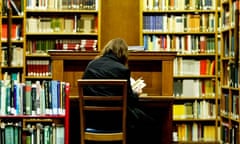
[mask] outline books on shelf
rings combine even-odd
[[[73,10],[97,10],[98,8],[98,0],[50,0],[46,1],[27,1],[26,6],[28,10],[35,9],[43,10],[48,9],[56,9]]]
[[[65,109],[66,105],[65,103],[66,99],[69,95],[69,84],[66,82],[55,81],[51,80],[47,81],[43,81],[40,85],[40,82],[32,82],[28,80],[24,83],[20,83],[16,81],[12,80],[1,80],[0,82],[1,89],[1,93],[5,95],[1,97],[1,105],[0,109],[1,115],[65,115]],[[47,83],[47,87],[45,86]]]
[[[26,75],[29,76],[51,76],[51,69],[50,60],[38,59],[27,59],[26,62]]]
[[[215,0],[209,0],[205,1],[197,0],[182,0],[178,1],[160,0],[143,0],[143,10],[213,10],[215,9],[217,5],[217,1]]]
[[[208,142],[210,143],[215,140],[215,126],[213,125],[205,124],[194,122],[192,123],[182,123],[176,124],[176,129],[177,135],[175,139],[177,140],[175,141],[192,141],[194,143],[196,142],[197,144],[200,140],[201,141],[208,143]],[[217,131],[219,134],[220,130],[220,129],[218,129]]]
[[[212,98],[210,97],[215,97],[215,82],[210,79],[200,79],[202,80],[190,78],[188,79],[175,79],[173,83],[174,88],[173,89],[173,96],[182,98],[180,97],[196,98],[207,97]]]
[[[215,40],[214,35],[204,36],[206,35],[193,35],[189,34],[181,35],[176,35],[166,34],[162,35],[158,34],[144,34],[143,37],[143,41],[144,49],[152,51],[165,50],[169,51],[170,50],[175,50],[180,54],[196,54],[200,53],[213,54],[215,53],[215,44],[216,44],[214,40]]]
[[[164,32],[168,33],[185,32],[214,32],[215,23],[214,18],[214,13],[206,13],[199,15],[201,14],[193,14],[189,13],[185,14],[180,14],[176,15],[170,14],[169,15],[160,13],[161,14],[153,14],[143,15],[143,32]]]
[[[31,33],[36,33],[34,32],[43,33],[49,33],[56,32],[61,33],[66,32],[71,33],[75,32],[82,33],[97,33],[97,22],[98,24],[97,18],[98,17],[93,14],[82,14],[78,16],[78,15],[63,17],[65,16],[47,17],[28,17],[26,21],[26,32]]]
[[[216,104],[210,101],[206,100],[196,100],[192,101],[176,104],[173,105],[173,119],[177,120],[186,119],[214,119],[216,115]]]
[[[17,24],[13,23],[11,26],[11,39],[14,40],[22,40],[22,28],[21,24]],[[7,33],[8,27],[8,25],[4,23],[2,25],[1,40],[6,41],[8,37],[8,31]]]
[[[174,75],[177,76],[190,76],[188,75],[195,76],[207,76],[205,75],[211,76],[215,75],[215,69],[216,61],[208,58],[198,59],[186,59],[182,57],[178,57],[174,59]]]
[[[8,48],[9,47],[3,46],[2,49],[1,58],[2,62],[1,60],[1,66],[21,66],[19,67],[23,66],[23,59],[24,61],[23,54],[23,48],[21,47],[16,46],[12,46],[12,49],[10,54]],[[9,57],[10,55],[11,57],[10,63],[8,63]]]

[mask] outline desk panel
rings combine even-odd
[[[136,79],[142,76],[147,85],[142,91],[150,96],[140,98],[139,105],[149,114],[156,118],[159,123],[158,127],[160,128],[157,134],[156,138],[156,142],[160,144],[170,144],[172,139],[172,115],[173,93],[173,60],[176,56],[176,52],[168,52],[164,51],[160,52],[131,52],[129,55],[129,67],[132,72],[132,76]],[[81,78],[86,67],[89,61],[93,59],[98,53],[96,52],[85,52],[63,51],[49,51],[52,61],[52,69],[53,79],[70,82],[71,87],[70,88],[70,143],[79,143],[79,129],[75,129],[79,126],[78,96],[77,79]]]

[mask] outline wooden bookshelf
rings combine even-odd
[[[239,0],[230,0],[226,1],[222,1],[221,4],[221,49],[221,99],[220,115],[221,137],[221,143],[240,143],[240,131],[239,126],[240,128],[239,109],[240,109],[239,104],[240,100],[239,89],[239,82],[240,78],[239,71],[239,15],[240,17],[239,8]]]
[[[154,116],[160,121],[161,129],[158,136],[165,139],[158,139],[159,143],[171,143],[172,135],[172,120],[173,88],[172,89],[173,81],[173,60],[176,55],[175,51],[145,52],[130,52],[129,57],[129,67],[132,71],[132,75],[134,78],[143,77],[147,86],[143,89],[143,93],[145,93],[149,96],[140,97],[140,105],[150,113],[154,113]],[[63,51],[49,51],[52,61],[53,75],[53,79],[65,80],[70,82],[71,86],[71,92],[70,97],[71,101],[70,122],[70,136],[72,136],[71,141],[78,140],[79,136],[79,132],[75,129],[78,124],[77,111],[77,102],[78,98],[77,85],[77,79],[81,78],[86,67],[89,61],[93,59],[97,54],[97,52],[85,52]]]
[[[218,93],[219,85],[219,68],[218,70],[219,49],[218,44],[220,40],[218,37],[218,31],[219,7],[218,5],[219,1],[211,1],[211,4],[201,3],[203,1],[179,1],[176,3],[172,1],[164,0],[160,1],[140,0],[140,45],[143,45],[146,50],[153,51],[163,50],[167,51],[176,50],[178,54],[174,60],[173,86],[174,104],[173,109],[174,113],[173,118],[173,142],[180,143],[190,142],[211,143],[219,142],[219,125],[218,110],[220,97]],[[180,114],[180,109],[183,109],[183,113],[181,113],[181,119],[175,117],[175,111]],[[205,112],[202,110],[209,110],[212,114]],[[205,73],[202,67],[206,64]],[[200,107],[196,106],[202,104],[206,106]],[[185,133],[192,133],[193,135],[189,136]],[[207,134],[207,130],[212,132]],[[197,133],[201,131],[202,135]],[[213,23],[207,23],[211,21]]]
[[[26,52],[25,61],[26,65],[24,68],[24,80],[30,80],[34,81],[38,79],[42,81],[42,80],[47,79],[51,79],[51,63],[49,55],[47,53],[48,50],[78,50],[83,51],[87,50],[98,51],[100,48],[100,38],[99,36],[101,32],[101,0],[94,0],[90,2],[86,3],[86,1],[72,1],[72,3],[68,3],[67,1],[60,1],[56,0],[48,1],[48,3],[30,3],[26,0],[24,0],[25,7],[24,16],[24,23],[25,27],[24,32],[25,54]],[[49,65],[49,70],[46,75],[41,75],[42,72],[35,74],[34,69],[31,69],[32,65],[34,65],[37,67],[42,64]],[[37,69],[41,70],[41,67]]]

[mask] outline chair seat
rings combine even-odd
[[[121,130],[103,130],[91,128],[87,128],[86,127],[85,132],[98,133],[119,133],[123,131]]]

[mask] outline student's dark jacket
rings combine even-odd
[[[91,61],[86,68],[82,78],[85,79],[127,79],[128,81],[128,94],[127,103],[129,111],[128,110],[128,115],[132,115],[130,109],[135,109],[133,108],[137,105],[138,98],[137,94],[133,92],[130,83],[130,71],[121,61],[121,60],[111,53],[107,54],[106,54],[99,58]],[[121,121],[121,118],[113,114],[102,115],[100,116],[96,114],[93,114],[88,117],[94,117],[94,121],[85,120],[87,121],[87,125],[90,127],[101,129],[109,128],[110,129],[118,127],[120,127],[112,124],[111,125],[112,121]],[[88,87],[84,89],[84,93],[86,94],[93,95],[117,95],[121,93],[121,89],[117,89],[111,88],[105,86],[102,86],[98,87]],[[131,117],[133,116],[129,116],[127,117]],[[102,122],[100,125],[100,121]]]

